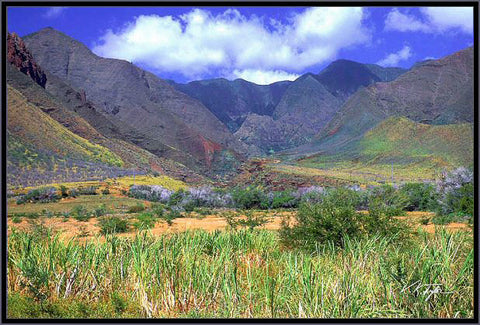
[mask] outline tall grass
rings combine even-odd
[[[277,233],[265,230],[212,232],[196,231],[154,237],[147,232],[138,233],[132,240],[113,236],[85,242],[73,240],[63,241],[49,233],[40,238],[34,234],[12,230],[8,243],[8,318],[37,317],[240,317],[276,317],[360,318],[381,317],[473,317],[473,248],[471,234],[439,232],[434,235],[421,233],[408,249],[395,245],[395,239],[380,236],[358,239],[345,238],[341,249],[332,244],[318,245],[314,251],[288,250],[280,247]]]

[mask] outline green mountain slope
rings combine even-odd
[[[390,179],[392,171],[396,181],[408,181],[424,179],[433,179],[444,169],[449,170],[461,166],[473,167],[473,123],[464,123],[444,125],[429,125],[415,122],[403,117],[390,117],[381,122],[356,141],[350,142],[343,150],[332,153],[323,152],[306,156],[295,161],[296,167],[291,167],[293,172],[296,168],[309,167],[302,169],[302,173],[321,173],[325,176],[339,177],[346,180],[354,180],[362,182],[376,182]]]
[[[429,61],[415,67],[391,82],[379,82],[358,91],[350,97],[332,119],[315,137],[311,143],[286,152],[285,155],[292,157],[317,153],[337,154],[348,151],[367,132],[385,119],[392,116],[403,116],[417,122],[440,125],[473,122],[473,48],[471,47],[439,60]]]

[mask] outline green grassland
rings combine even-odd
[[[19,140],[30,143],[38,149],[54,153],[55,155],[84,160],[89,161],[101,162],[115,166],[122,166],[123,162],[118,156],[109,150],[99,145],[93,143],[73,133],[36,107],[27,101],[20,92],[9,86],[8,87],[8,105],[9,109],[8,120],[9,131]]]
[[[345,240],[343,251],[331,246],[319,247],[313,254],[299,249],[285,250],[281,246],[276,232],[263,230],[211,232],[195,231],[156,237],[143,233],[130,240],[107,235],[106,241],[90,241],[84,244],[73,240],[65,242],[55,236],[13,231],[9,237],[8,318],[95,318],[114,317],[247,318],[312,318],[368,318],[372,317],[393,318],[473,318],[473,250],[471,234],[461,232],[456,233],[440,232],[432,236],[419,231],[414,242],[407,247],[396,244],[394,239],[375,237],[363,240]]]
[[[473,124],[429,125],[414,122],[404,117],[392,117],[384,121],[368,132],[359,140],[348,145],[348,150],[342,151],[335,154],[318,154],[302,158],[291,164],[280,164],[276,169],[293,174],[314,175],[316,174],[339,179],[346,181],[366,184],[391,183],[393,177],[394,182],[433,180],[444,170],[449,170],[461,166],[469,167],[473,166]]]

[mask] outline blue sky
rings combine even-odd
[[[8,30],[23,36],[45,27],[52,27],[82,42],[98,55],[105,57],[125,59],[166,79],[172,79],[179,82],[220,77],[231,79],[241,78],[260,84],[266,84],[281,80],[292,80],[306,72],[317,73],[335,59],[348,59],[364,63],[375,63],[385,66],[410,67],[416,62],[429,58],[440,58],[473,44],[473,8],[457,7],[442,8],[438,7],[361,7],[357,8],[301,7],[74,7],[9,7],[7,13]]]

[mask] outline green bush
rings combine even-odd
[[[128,224],[127,220],[118,217],[112,216],[110,217],[106,217],[99,219],[99,221],[100,233],[104,235],[118,233],[123,233],[128,231]]]
[[[133,223],[133,225],[136,229],[141,230],[149,229],[155,226],[157,220],[158,219],[153,216],[151,212],[144,212],[136,217],[137,221]]]
[[[137,203],[136,205],[132,206],[128,209],[127,213],[137,213],[145,210],[145,206],[141,203]]]
[[[85,207],[81,205],[76,205],[72,210],[70,214],[77,220],[80,221],[84,222],[88,221],[91,217],[91,215]]]
[[[324,244],[331,242],[336,245],[342,246],[345,237],[353,238],[359,235],[361,230],[359,220],[361,216],[356,212],[354,202],[352,196],[346,195],[346,191],[340,189],[333,190],[323,196],[321,203],[313,203],[305,202],[300,205],[297,215],[297,224],[290,226],[287,222],[283,222],[280,232],[283,244],[292,247],[302,247],[313,248],[318,244]]]
[[[404,222],[392,216],[397,216],[404,211],[396,211],[382,202],[378,200],[371,201],[371,203],[367,214],[363,214],[360,220],[364,233],[368,236],[375,235],[379,235],[383,237],[396,237],[399,243],[402,240],[407,238],[409,233],[408,231],[409,227]]]
[[[175,206],[179,205],[179,204],[185,196],[186,195],[186,191],[182,189],[179,189],[179,190],[173,193],[170,197],[168,203],[169,206]]]
[[[238,213],[230,211],[231,212],[225,212],[223,215],[226,220],[228,225],[233,229],[236,229],[238,226],[243,227],[248,227],[251,231],[257,227],[262,226],[268,222],[269,218],[263,213],[255,213],[250,210],[243,210]]]
[[[332,244],[339,247],[343,247],[345,240],[378,235],[383,236],[394,236],[399,239],[407,238],[406,226],[400,221],[391,216],[392,208],[378,197],[370,201],[368,214],[357,213],[356,208],[362,198],[357,192],[347,189],[339,188],[330,190],[321,197],[321,202],[304,202],[300,204],[296,219],[296,224],[290,225],[288,220],[284,220],[280,233],[283,244],[289,247],[304,247],[310,249],[314,248],[318,245]]]
[[[282,191],[278,192],[274,192],[271,208],[275,209],[280,208],[294,208],[298,207],[299,202],[299,198],[295,197],[293,192],[291,191]]]
[[[415,183],[409,183],[404,185],[400,189],[400,194],[406,196],[408,200],[405,209],[408,211],[434,211],[436,207],[437,203],[437,198],[438,196],[433,185],[429,184]]]
[[[371,190],[369,194],[369,211],[371,205],[375,209],[379,209],[388,216],[400,216],[404,215],[409,202],[407,195],[403,193],[389,185],[382,185]]]
[[[268,197],[261,188],[257,187],[250,187],[250,186],[244,189],[237,188],[232,191],[232,198],[234,202],[235,207],[242,209],[254,209],[252,208],[261,209],[266,209],[270,206],[269,202]]]
[[[60,196],[58,196],[54,187],[40,187],[42,188],[34,189],[30,190],[26,195],[20,196],[17,200],[17,204],[22,204],[30,202],[31,203],[45,203],[56,202],[60,200]]]
[[[106,204],[102,204],[93,210],[93,215],[96,217],[100,217],[105,215],[106,213],[107,215],[107,209],[105,205]]]

